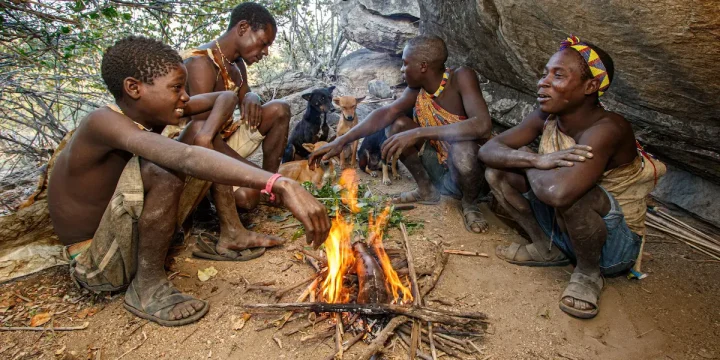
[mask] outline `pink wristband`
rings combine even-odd
[[[269,195],[269,200],[270,202],[274,202],[276,198],[275,194],[272,191],[274,184],[278,178],[282,177],[282,175],[278,173],[275,173],[277,174],[272,175],[267,182],[266,185],[265,189],[261,190],[261,194]]]

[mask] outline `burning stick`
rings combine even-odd
[[[408,318],[405,316],[397,316],[390,321],[383,330],[379,333],[377,337],[370,345],[357,359],[360,360],[368,360],[374,355],[379,352],[381,352],[385,349],[384,344],[388,339],[394,332],[397,327],[408,321]]]
[[[468,251],[460,250],[445,249],[444,252],[445,253],[458,255],[471,256],[477,256],[486,258],[490,257],[485,253]]]

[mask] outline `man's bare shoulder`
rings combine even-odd
[[[212,61],[208,56],[204,55],[194,55],[189,57],[184,60],[184,64],[188,72],[189,77],[196,73],[207,72],[215,72],[215,66]]]
[[[466,66],[460,66],[454,69],[454,75],[461,79],[473,79],[477,82],[477,74],[474,69],[471,68]]]
[[[618,136],[625,137],[630,136],[634,137],[631,123],[621,115],[617,113],[609,111],[604,111],[599,120],[594,123],[590,128],[595,132],[605,133],[612,136]]]

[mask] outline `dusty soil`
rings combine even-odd
[[[476,359],[720,359],[720,280],[720,263],[694,261],[702,258],[685,245],[660,236],[651,236],[645,250],[653,256],[643,268],[651,276],[639,282],[620,278],[609,279],[600,301],[601,313],[593,320],[578,320],[565,315],[556,304],[573,268],[525,268],[508,264],[493,256],[495,246],[521,240],[519,235],[483,206],[484,213],[491,223],[490,231],[481,235],[469,234],[462,225],[458,201],[446,198],[437,206],[421,206],[406,213],[409,218],[424,221],[424,228],[410,234],[411,248],[420,268],[432,269],[438,247],[486,252],[490,258],[452,256],[436,288],[428,297],[430,306],[487,312],[491,322],[486,337],[478,343],[483,352]],[[74,287],[65,268],[54,268],[14,282],[0,285],[0,320],[3,326],[28,326],[33,315],[53,312],[53,326],[78,326],[89,321],[88,329],[69,332],[0,332],[0,358],[15,359],[25,358],[178,359],[323,359],[334,351],[332,340],[300,342],[312,330],[285,337],[282,332],[295,328],[306,320],[291,322],[278,334],[282,348],[273,340],[274,330],[255,331],[279,315],[258,315],[251,318],[242,330],[233,330],[233,324],[241,317],[240,304],[273,302],[270,297],[256,291],[245,292],[243,277],[251,283],[276,279],[278,288],[293,284],[312,274],[312,269],[293,256],[304,244],[301,238],[280,248],[269,250],[262,258],[244,263],[216,262],[191,257],[192,246],[188,246],[175,256],[175,284],[181,290],[209,300],[211,310],[199,323],[177,328],[165,328],[135,317],[123,309],[123,295],[95,297]],[[245,217],[248,223],[256,224],[253,230],[280,234],[289,238],[296,229],[281,227],[295,220],[276,222],[282,210],[263,208]],[[414,183],[406,178],[390,186],[382,186],[378,180],[362,175],[376,193],[391,193],[412,188]],[[197,271],[211,266],[218,270],[218,275],[205,282],[198,280]],[[399,231],[392,229],[386,247],[398,247]],[[399,346],[385,358],[402,359],[406,356]],[[301,287],[285,296],[282,301],[292,302],[301,291]],[[366,345],[357,344],[345,358],[351,358]]]

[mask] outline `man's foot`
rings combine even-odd
[[[248,249],[273,247],[284,244],[286,240],[275,236],[258,233],[244,229],[233,231],[233,235],[229,234],[221,233],[216,245],[216,250],[219,254],[231,257],[236,256],[241,251]]]
[[[137,316],[157,323],[164,326],[179,326],[195,322],[204,316],[209,311],[209,304],[205,301],[199,300],[189,295],[181,293],[170,282],[165,279],[161,279],[156,282],[143,286],[137,284],[141,283],[135,278],[126,291],[124,307],[129,311]]]
[[[476,204],[472,204],[468,205],[462,204],[462,213],[465,227],[467,231],[475,233],[482,233],[488,230],[489,226],[487,222],[481,212],[479,208]]]
[[[516,265],[538,267],[565,266],[570,263],[569,259],[556,247],[552,247],[548,252],[544,249],[540,249],[533,243],[525,245],[521,245],[517,243],[513,243],[507,247],[501,246],[496,247],[496,256],[503,260]]]
[[[259,234],[245,230],[246,233],[257,235],[254,239],[242,238],[250,241],[241,243],[228,241],[224,242],[212,234],[208,233],[203,233],[199,234],[196,240],[197,251],[192,252],[194,256],[202,258],[220,261],[248,261],[260,257],[265,253],[266,247],[276,246],[285,242],[285,240],[277,237]],[[207,238],[210,242],[207,242],[202,238]],[[259,244],[267,244],[264,246]]]
[[[421,204],[430,205],[435,205],[439,203],[441,197],[439,193],[434,189],[426,196],[422,195],[418,189],[410,191],[401,193],[393,196],[393,203],[398,204],[417,203]]]
[[[604,280],[599,272],[592,275],[588,275],[581,273],[576,269],[571,276],[569,284],[563,293],[559,305],[561,310],[572,316],[584,319],[589,319],[595,317],[599,310],[597,303],[602,289],[604,285]]]

